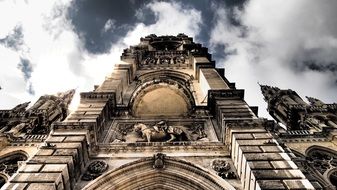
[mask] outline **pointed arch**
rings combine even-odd
[[[1,170],[0,177],[0,189],[8,180],[8,178],[16,172],[18,168],[18,162],[27,160],[29,156],[28,155],[25,151],[19,150],[11,152],[10,152],[0,156],[0,172]]]
[[[89,190],[99,189],[106,190],[110,189],[119,190],[144,189],[155,189],[178,190],[189,189],[193,190],[214,189],[224,190],[225,189],[232,190],[236,189],[227,182],[218,176],[195,165],[189,162],[169,157],[165,157],[164,163],[165,167],[161,169],[154,169],[153,164],[154,162],[153,158],[147,158],[132,162],[115,169],[101,176],[83,188]]]

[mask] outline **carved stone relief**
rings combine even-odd
[[[161,169],[165,168],[165,160],[164,160],[166,155],[161,153],[158,153],[154,155],[154,159],[153,168],[156,169]]]
[[[209,141],[203,122],[189,123],[182,125],[178,123],[163,121],[152,121],[154,122],[135,123],[119,123],[115,126],[112,127],[108,135],[110,140],[108,141],[113,143],[124,142],[168,142],[191,141]]]
[[[162,55],[150,55],[143,60],[142,65],[169,65],[182,64],[186,64],[186,55],[182,54],[182,52],[167,52]]]
[[[212,169],[216,171],[218,175],[224,179],[235,179],[237,177],[235,173],[232,171],[230,171],[231,167],[229,163],[225,160],[219,159],[215,159],[217,160],[213,160],[211,164]]]

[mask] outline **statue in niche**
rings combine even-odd
[[[134,127],[134,131],[140,134],[143,139],[148,142],[160,142],[167,141],[165,142],[177,141],[181,141],[188,140],[187,135],[184,131],[182,127],[183,126],[169,126],[165,121],[161,121],[154,125],[154,126],[150,127],[142,123],[135,124]]]

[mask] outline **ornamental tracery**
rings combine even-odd
[[[326,148],[315,147],[310,149],[307,152],[307,161],[309,166],[310,166],[320,173],[323,178],[330,183],[336,187],[337,187],[337,155],[334,151],[326,149]]]
[[[10,155],[6,155],[1,158],[0,156],[0,188],[6,181],[5,177],[11,176],[17,171],[19,166],[19,162],[27,160],[28,158],[26,154],[19,152],[15,152],[17,153],[11,153]]]

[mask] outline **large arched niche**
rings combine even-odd
[[[111,189],[116,190],[151,189],[176,190],[222,190],[226,189],[230,190],[234,190],[235,188],[218,176],[203,169],[191,163],[181,160],[175,159],[167,156],[164,160],[164,168],[160,169],[153,168],[154,158],[148,158],[129,163],[113,170],[101,176],[84,187],[85,190],[109,190]]]
[[[192,109],[195,104],[193,95],[190,90],[190,83],[191,79],[189,75],[182,73],[174,71],[167,71],[159,71],[147,73],[139,76],[137,80],[139,80],[139,84],[135,91],[134,91],[129,104],[131,108],[132,115],[138,117],[161,117],[159,116],[167,117],[186,116]]]

